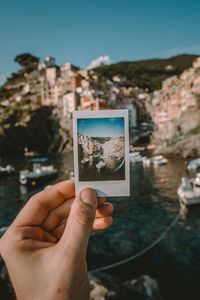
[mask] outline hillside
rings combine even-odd
[[[182,54],[184,55],[180,55],[165,59],[153,59],[137,61],[129,62],[121,62],[109,65],[106,65],[93,69],[97,74],[108,79],[112,80],[112,76],[118,76],[125,79],[126,83],[129,84],[135,85],[141,88],[146,89],[146,88],[151,92],[157,90],[161,88],[162,81],[169,77],[176,75],[180,75],[184,70],[192,66],[192,61],[198,56],[194,55]]]
[[[153,134],[153,142],[158,145],[157,152],[167,154],[169,155],[178,154],[184,157],[192,157],[200,154],[200,57],[194,63],[192,68],[187,69],[179,76],[174,76],[165,80],[162,84],[162,89],[153,93],[153,97],[146,103],[149,112],[155,125],[155,130]]]
[[[38,58],[28,53],[20,54],[14,59],[20,64],[21,68],[10,76],[2,87],[0,87],[0,156],[15,154],[23,154],[24,149],[28,148],[34,151],[42,153],[60,152],[69,146],[71,150],[71,120],[68,113],[64,118],[64,110],[63,101],[60,101],[66,92],[66,78],[61,78],[61,68],[54,64],[52,68],[46,67],[45,69],[39,70],[37,66]],[[149,103],[149,112],[146,111],[146,103],[147,99],[151,99],[151,94],[143,90],[147,87],[150,92],[160,88],[163,80],[175,75],[179,75],[184,71],[191,67],[196,55],[181,55],[167,59],[156,59],[133,62],[123,62],[93,69],[85,80],[86,85],[89,86],[90,92],[94,91],[106,101],[113,100],[111,108],[121,107],[124,104],[129,103],[134,104],[137,108],[137,118],[138,122],[145,121],[150,112],[155,125],[157,123],[151,110],[152,103]],[[47,75],[48,71],[55,71],[56,80],[52,85]],[[48,104],[41,102],[45,94],[45,98],[54,99],[53,104]],[[196,123],[191,125],[191,129],[198,127]],[[158,103],[162,102],[162,91]],[[168,139],[167,143],[170,143],[174,136]],[[167,102],[171,108],[170,98]],[[172,88],[172,95],[176,84]],[[59,92],[59,97],[55,96]],[[156,131],[154,136],[158,136]]]
[[[24,154],[24,149],[27,148],[30,150],[41,153],[46,153],[57,152],[63,140],[60,133],[60,119],[56,114],[53,106],[45,106],[41,105],[40,92],[40,80],[45,78],[45,71],[38,71],[38,58],[28,53],[24,53],[16,56],[15,61],[19,63],[21,67],[16,73],[12,73],[11,75],[0,89],[0,156],[14,155],[19,154]]]

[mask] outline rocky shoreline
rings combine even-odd
[[[178,155],[184,158],[188,158],[198,156],[200,153],[200,134],[196,134],[196,135],[189,136],[184,138],[183,139],[178,141],[173,145],[158,145],[155,151],[155,154],[162,154],[166,156],[176,156]]]

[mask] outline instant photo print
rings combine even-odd
[[[98,197],[105,196],[130,196],[129,146],[128,111],[126,110],[103,110],[101,111],[75,111],[73,114],[73,125],[74,159],[75,180],[76,192],[77,194],[82,188],[89,187],[95,189]]]

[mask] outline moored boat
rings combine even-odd
[[[192,160],[187,163],[187,170],[190,171],[195,171],[199,169],[200,169],[200,158],[196,158],[198,159],[194,159]]]
[[[158,166],[165,165],[167,164],[168,160],[162,155],[158,155],[151,158],[145,157],[143,157],[143,164],[144,166],[148,166],[152,165],[156,167]]]
[[[143,161],[143,157],[141,156],[140,152],[130,152],[129,154],[129,158],[131,163],[135,163],[142,162]]]
[[[187,177],[182,177],[181,179],[181,183],[177,191],[180,203],[185,205],[188,206],[194,205],[196,204],[200,204],[200,174],[198,173],[196,177],[197,178],[192,178],[191,180]]]
[[[51,164],[49,164],[48,158],[33,158],[35,159],[31,159],[30,162],[32,165],[32,171],[26,170],[24,170],[20,171],[19,180],[22,185],[31,186],[33,187],[37,185],[47,181],[55,177],[57,177],[58,173],[58,170],[54,168],[55,167]]]
[[[3,176],[11,175],[14,174],[15,170],[13,166],[9,165],[8,165],[5,167],[0,166],[0,174],[1,178]]]

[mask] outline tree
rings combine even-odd
[[[24,53],[17,55],[14,60],[16,62],[22,66],[23,68],[28,69],[33,69],[37,68],[39,60],[39,58],[29,53]]]

